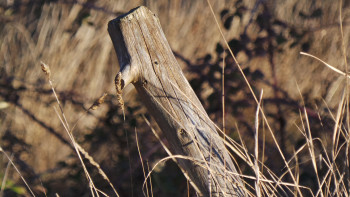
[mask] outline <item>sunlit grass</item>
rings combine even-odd
[[[12,88],[7,95],[0,94],[1,125],[0,137],[8,130],[14,132],[27,143],[34,147],[24,160],[39,174],[55,167],[57,162],[68,158],[72,151],[68,146],[45,130],[52,127],[68,138],[79,160],[91,190],[91,195],[107,195],[103,190],[94,185],[94,177],[83,164],[87,162],[95,168],[118,197],[119,186],[113,187],[114,182],[108,179],[101,166],[88,152],[95,147],[83,149],[78,140],[95,127],[108,110],[105,105],[100,106],[104,97],[91,104],[97,97],[105,92],[114,92],[113,78],[117,72],[117,61],[106,30],[106,23],[114,17],[101,11],[91,10],[84,11],[85,7],[80,4],[51,3],[42,5],[40,15],[35,23],[29,24],[26,19],[9,21],[1,26],[1,60],[4,64],[0,71],[0,81]],[[293,147],[287,147],[288,152],[282,151],[275,123],[268,118],[271,113],[263,100],[271,96],[272,88],[262,83],[258,87],[258,91],[251,87],[251,81],[245,78],[246,85],[255,101],[253,119],[249,120],[254,131],[254,139],[247,139],[247,134],[238,121],[233,123],[231,114],[227,114],[224,109],[230,107],[224,96],[216,99],[222,100],[223,126],[216,126],[227,148],[231,153],[240,174],[227,173],[233,175],[238,175],[244,180],[246,192],[250,196],[332,196],[349,196],[349,102],[347,56],[347,37],[349,28],[341,22],[347,17],[341,15],[341,2],[338,10],[332,8],[335,13],[325,13],[329,15],[339,14],[340,33],[336,34],[334,29],[315,30],[314,36],[329,44],[325,46],[314,44],[320,49],[299,54],[301,49],[282,47],[289,52],[278,54],[275,59],[282,88],[296,100],[305,99],[299,107],[298,119],[289,116],[291,112],[284,112],[295,132],[303,136],[303,144]],[[215,24],[214,19],[222,8],[231,6],[213,2],[213,9],[206,4],[196,3],[185,5],[186,9],[196,8],[194,12],[184,12],[178,3],[151,2],[149,6],[156,10],[172,47],[193,62],[206,53],[214,53],[216,42],[224,42],[243,78],[245,75],[242,68],[247,67],[269,69],[262,57],[248,61],[240,54],[233,54],[227,40],[238,35],[239,29],[224,31],[219,17]],[[147,118],[141,119],[148,126],[134,129],[142,132],[151,130],[169,156],[150,163],[146,168],[142,153],[143,142],[136,133],[130,135],[138,137],[133,145],[137,148],[142,168],[138,174],[143,177],[146,196],[153,196],[154,191],[151,176],[157,166],[164,162],[178,158],[189,160],[203,164],[191,158],[171,154],[161,135],[157,136],[157,130]],[[314,99],[325,98],[318,107],[327,109],[317,114],[320,118],[327,117],[332,128],[319,131],[315,130],[321,123],[310,120],[309,110],[320,111],[310,106]],[[103,7],[108,7],[112,10],[126,11],[137,4],[123,2],[113,3],[98,3]],[[25,182],[26,173],[17,169],[11,175],[18,179],[17,184],[25,183],[28,195],[37,195],[31,190],[34,186]],[[41,59],[52,67],[51,75],[46,71],[50,83],[45,82],[38,69]],[[128,101],[135,103],[133,91],[126,90],[124,97],[126,111],[128,107]],[[313,183],[305,183],[302,176],[306,169],[315,178]],[[278,150],[279,158],[271,158],[265,146],[271,146]],[[250,17],[244,17],[241,21],[233,19],[233,27],[244,26]],[[15,161],[6,156],[4,165],[17,166]],[[280,162],[281,169],[268,168],[275,162]],[[100,161],[109,160],[113,156],[107,155],[96,159]],[[230,82],[230,78],[222,77],[222,86]],[[257,27],[252,25],[247,28],[255,34]],[[329,97],[327,91],[343,93]],[[249,14],[255,4],[247,3]],[[313,136],[322,132],[329,138]],[[345,78],[337,86],[335,81],[341,77]],[[4,167],[0,172],[6,174],[9,167]],[[87,18],[80,18],[83,12],[88,12]],[[51,106],[55,104],[59,106],[55,113]],[[232,138],[234,132],[238,132],[239,139]],[[206,17],[200,16],[197,9],[202,10]],[[173,9],[170,14],[165,10],[166,6]],[[59,177],[46,177],[45,182]],[[109,178],[121,176],[118,174],[108,175]],[[330,41],[328,34],[332,34],[334,41]],[[312,26],[313,21],[309,19],[306,23]],[[129,123],[124,112],[125,125]],[[89,111],[101,107],[93,114]],[[12,100],[14,93],[19,100]],[[79,101],[81,105],[74,104],[73,100]],[[64,98],[72,94],[72,100]],[[209,171],[209,165],[201,165]],[[190,79],[192,73],[185,72]],[[266,80],[272,80],[266,73]],[[1,187],[1,194],[7,185]],[[252,20],[256,20],[256,15],[252,15]],[[238,127],[229,127],[231,123]],[[59,87],[56,93],[54,86]],[[257,92],[263,96],[258,98]],[[216,119],[212,121],[219,125]],[[125,150],[115,150],[119,153]]]

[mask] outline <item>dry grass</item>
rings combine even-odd
[[[0,8],[0,20],[5,22],[0,25],[0,63],[0,86],[0,117],[0,146],[6,151],[14,153],[13,166],[19,166],[20,175],[10,170],[8,178],[21,185],[20,178],[29,179],[27,195],[41,191],[38,186],[42,180],[49,192],[63,195],[79,195],[81,191],[72,191],[66,186],[60,187],[52,180],[65,180],[70,171],[57,165],[64,160],[65,165],[78,163],[91,165],[83,168],[88,181],[83,182],[85,193],[89,193],[87,186],[91,186],[91,195],[118,195],[117,190],[123,190],[122,195],[129,195],[129,181],[117,182],[123,174],[105,174],[102,169],[113,172],[120,172],[113,168],[129,150],[115,141],[109,141],[97,148],[84,140],[86,136],[99,132],[96,125],[105,125],[102,121],[110,110],[107,105],[100,105],[104,99],[116,106],[117,97],[105,96],[90,106],[96,98],[106,92],[110,95],[115,92],[113,79],[118,70],[112,44],[106,30],[108,21],[115,17],[115,13],[124,12],[143,3],[124,1],[97,1],[93,4],[77,3],[64,3],[59,1],[35,6],[5,7]],[[246,80],[248,85],[254,83],[250,90],[256,102],[254,106],[243,112],[243,117],[237,117],[227,109],[225,114],[219,107],[220,116],[210,115],[217,122],[227,119],[222,130],[226,145],[238,161],[243,178],[247,184],[247,193],[252,196],[316,196],[349,195],[349,107],[347,55],[349,50],[350,20],[350,7],[345,1],[340,15],[339,3],[330,0],[309,2],[295,0],[286,2],[270,1],[266,3],[276,18],[298,31],[307,31],[299,43],[311,42],[307,52],[327,62],[328,68],[313,59],[299,55],[302,46],[289,47],[294,40],[286,31],[282,31],[288,39],[284,44],[278,45],[280,52],[276,52],[272,58],[276,67],[272,68],[268,55],[249,58],[242,51],[235,54],[231,51],[231,57],[237,57],[236,63],[224,66],[240,65],[242,76],[246,67],[263,71],[265,81],[257,82]],[[238,37],[246,28],[251,39],[267,34],[255,22],[248,25],[250,20],[256,20],[263,9],[261,5],[254,11],[255,1],[242,2],[248,9],[241,18],[235,16],[230,30],[223,30],[219,14],[224,8],[234,10],[235,1],[212,1],[212,10],[204,1],[147,1],[146,5],[158,16],[172,49],[194,64],[206,54],[214,54],[216,43],[228,43],[229,39]],[[153,123],[146,122],[136,128],[141,135],[132,135],[135,156],[130,159],[141,160],[143,169],[138,172],[147,186],[145,191],[148,197],[162,192],[147,181],[151,173],[162,168],[161,163],[175,158],[192,159],[170,154],[161,136],[149,137],[147,124],[156,135]],[[276,95],[273,83],[288,94],[288,98],[299,102],[300,114],[284,106],[280,107],[286,121],[284,129],[286,141],[282,149],[278,125],[270,115],[279,113],[278,107],[263,103]],[[144,108],[134,113],[128,111],[128,106],[134,107],[139,105],[132,90],[126,89],[124,93],[125,106],[124,129],[136,132],[135,127],[128,125],[128,113],[137,117],[135,121],[144,121],[138,114],[144,114]],[[141,157],[160,150],[152,149],[158,138],[169,157],[160,154],[151,160],[151,170],[146,170]],[[307,13],[316,8],[323,10],[321,18],[306,19],[297,15],[301,12]],[[94,188],[94,179],[100,176],[107,181],[106,191]],[[51,66],[51,72],[44,66],[44,71],[49,78],[49,85],[39,71],[40,60]],[[253,138],[240,119],[246,119],[254,129]],[[0,165],[0,177],[4,175],[9,156]],[[195,75],[186,69],[186,64],[179,60],[190,80]],[[121,166],[127,177],[139,168],[128,169]],[[223,108],[230,108],[229,96],[225,95]],[[255,93],[263,89],[264,93],[261,99],[255,97]],[[79,162],[70,155],[74,152],[80,157]],[[56,86],[55,97],[49,90]],[[231,79],[225,75],[225,83],[229,84]],[[235,98],[250,99],[242,94]],[[283,98],[280,90],[275,98]],[[56,114],[52,105],[60,107]],[[212,13],[219,19],[216,23]],[[231,60],[226,56],[224,63]],[[117,122],[124,122],[119,116]],[[92,165],[98,169],[95,174]],[[207,92],[214,91],[208,86]],[[222,112],[227,117],[221,118]],[[137,159],[138,151],[141,159]],[[153,157],[147,156],[146,161]],[[135,196],[143,195],[136,192]],[[343,20],[343,26],[338,25]],[[279,154],[269,154],[275,151]],[[94,112],[88,111],[97,108]]]
[[[98,196],[103,193],[104,197],[108,195],[106,194],[95,186],[90,174],[86,167],[86,166],[83,160],[82,155],[95,167],[97,168],[99,173],[109,184],[113,190],[115,195],[119,197],[119,195],[107,176],[101,168],[99,164],[77,143],[74,136],[73,135],[73,131],[75,128],[75,126],[81,118],[80,117],[71,129],[68,123],[59,98],[58,98],[54,87],[52,84],[50,67],[46,65],[46,64],[42,62],[41,65],[43,71],[47,77],[56,100],[60,110],[58,113],[55,107],[55,111],[63,126],[70,139],[73,146],[84,170],[85,175],[89,182],[89,186],[91,191],[92,196]],[[101,97],[94,102],[88,109],[89,110],[95,110],[103,103],[106,96],[105,92]],[[28,187],[30,189],[28,185],[26,184]],[[32,195],[35,195],[32,193],[31,191]]]

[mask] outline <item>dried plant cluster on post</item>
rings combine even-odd
[[[193,90],[184,76],[182,71],[175,58],[162,30],[158,18],[150,11],[144,7],[138,7],[123,15],[109,22],[108,29],[110,35],[117,54],[120,67],[120,71],[117,75],[117,92],[121,95],[121,90],[130,83],[134,85],[142,101],[161,129],[169,143],[171,151],[173,155],[182,155],[183,157],[177,157],[176,161],[197,192],[201,196],[245,196],[245,191],[244,186],[230,157],[221,138],[217,133],[215,124],[211,121]]]

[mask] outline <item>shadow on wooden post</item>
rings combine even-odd
[[[238,175],[235,167],[224,145],[222,138],[218,135],[214,123],[212,123],[196,95],[188,82],[184,76],[181,69],[176,60],[161,28],[158,17],[145,7],[141,6],[132,10],[128,13],[117,18],[109,22],[108,26],[108,30],[118,57],[120,67],[120,71],[117,75],[119,82],[118,92],[131,83],[134,85],[141,99],[146,107],[161,129],[169,143],[172,154],[186,156],[193,159],[176,159],[179,166],[195,189],[199,196],[247,196],[242,181]]]

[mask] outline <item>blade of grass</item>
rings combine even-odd
[[[210,154],[210,150],[208,151],[202,144],[198,142],[197,138],[190,133],[192,132],[188,132],[186,133],[190,135],[189,136],[193,141],[195,146],[198,151],[199,155],[205,163],[207,165],[209,165],[207,160],[205,158],[204,154]],[[179,88],[179,87],[169,80],[170,83],[172,84],[174,88],[178,89],[180,93],[184,95],[193,105],[195,107],[199,110],[200,113],[203,113],[204,117],[210,121],[211,122],[212,122],[205,112],[202,112],[202,110],[198,109],[198,107],[194,104],[193,103]],[[175,120],[176,120],[170,112],[162,106],[156,98],[154,98],[154,101],[160,104],[158,105],[170,116]],[[209,134],[214,135],[220,137],[217,132],[212,132]],[[220,185],[219,188],[221,191],[221,192],[225,193],[222,189]],[[213,179],[217,182],[218,182],[215,176],[213,176]],[[220,130],[215,123],[213,123],[215,127],[216,127]],[[196,129],[194,125],[189,125],[195,129]],[[182,124],[177,121],[176,122],[180,125]],[[244,188],[241,184],[240,187],[240,188]],[[209,170],[212,171],[212,169],[208,167]],[[235,180],[235,177],[232,177],[233,180]],[[228,170],[224,169],[226,173],[226,171]],[[153,98],[152,94],[148,94],[151,95]],[[184,128],[183,126],[180,127]],[[146,91],[148,91],[147,88]],[[204,151],[204,153],[203,152],[201,151]],[[220,161],[215,161],[218,162]]]
[[[146,123],[151,129],[152,132],[161,144],[163,148],[169,156],[174,155],[171,152],[160,138],[156,131],[153,128],[148,120],[145,116],[142,116]],[[181,168],[182,167],[178,165],[185,177],[190,183],[195,190],[196,192],[200,194],[200,190],[199,189],[191,180],[189,176],[185,170]],[[144,182],[143,184],[144,186],[146,182],[148,177],[150,177],[150,175],[152,172],[154,168],[154,166],[150,172],[149,170],[147,177],[146,177]],[[178,162],[174,159],[172,160],[176,163]]]
[[[260,185],[260,172],[258,162],[259,154],[258,150],[259,152],[258,146],[260,145],[258,144],[259,138],[259,110],[261,103],[263,95],[263,90],[261,90],[261,92],[258,105],[256,110],[255,119],[255,131],[254,135],[255,145],[254,154],[255,152],[255,158],[254,160],[256,180],[255,184],[256,196],[259,197],[261,196]]]
[[[72,130],[68,128],[70,128],[61,104],[59,99],[57,95],[51,79],[51,72],[49,67],[45,63],[41,62],[41,66],[42,70],[48,78],[51,89],[58,104],[61,114],[58,111],[55,106],[54,109],[65,130],[69,137],[74,148],[81,163],[86,176],[89,182],[89,186],[91,191],[92,196],[95,196],[95,193],[98,197],[100,193],[106,195],[105,193],[100,190],[96,188],[90,175],[84,163],[80,153],[84,154],[85,157],[89,160],[92,165],[97,166],[99,172],[109,183],[116,195],[119,196],[119,195],[112,184],[111,183],[108,178],[96,162],[87,153],[78,143],[76,143],[75,139],[72,133],[73,128],[74,129],[81,117],[79,118],[73,127]],[[97,100],[87,111],[96,109],[99,105],[103,103],[106,96],[106,94],[105,94]]]
[[[151,175],[149,179],[150,179],[150,185],[151,193],[152,197],[153,197],[153,191],[152,180]],[[149,164],[148,160],[146,160],[147,166],[147,171],[149,172],[150,171]],[[188,184],[188,179],[187,182]]]
[[[318,172],[317,164],[316,159],[315,151],[315,147],[313,143],[313,140],[311,132],[310,125],[308,118],[307,111],[306,113],[306,109],[304,106],[304,114],[306,122],[308,134],[307,137],[307,142],[309,149],[310,154],[312,163],[313,165],[316,176],[317,182],[320,189],[321,189],[321,186],[319,178],[320,176]],[[324,196],[323,192],[320,192],[321,196]]]
[[[5,171],[2,182],[0,192],[0,197],[3,197],[5,186],[6,188],[6,183],[8,175],[8,174],[11,164],[10,160],[9,160],[7,165]],[[13,155],[12,153],[10,159],[13,160]]]
[[[346,122],[347,130],[348,130],[346,138],[345,137],[347,144],[346,142],[345,156],[343,172],[345,173],[345,178],[347,181],[347,188],[348,188],[346,193],[350,193],[350,179],[349,181],[350,175],[350,171],[349,173],[350,166],[349,159],[350,161],[349,155],[349,151],[350,141],[349,137],[350,125],[350,114],[349,109],[350,111],[349,102],[349,81],[347,57],[346,45],[344,37],[343,25],[342,6],[342,0],[340,0],[339,3],[339,18],[340,30],[342,45],[342,54],[344,59],[344,63],[346,76],[346,90],[345,88],[346,96]]]
[[[303,120],[301,121],[303,125],[303,130],[304,128],[306,142],[309,152],[313,167],[316,177],[319,188],[320,189],[321,185],[320,183],[317,165],[315,151],[315,147],[313,143],[313,139],[312,137],[310,125],[308,115],[306,109],[305,103],[300,89],[297,83],[297,89],[301,98],[302,102],[304,115],[306,123],[305,124],[307,128],[305,128]],[[324,196],[324,194],[321,189],[320,191],[321,196]],[[302,116],[301,117],[302,119]]]
[[[212,7],[210,3],[210,0],[206,0],[208,4],[214,19],[222,38],[223,38],[224,42],[230,53],[237,67],[245,81],[250,91],[250,92],[254,99],[257,104],[258,102],[258,100],[251,86],[242,69],[236,58],[231,49],[227,41],[224,36],[218,21],[216,17]],[[290,169],[283,153],[274,135],[265,115],[265,114],[260,106],[260,111],[262,112],[262,116],[264,120],[265,121],[269,131],[270,131],[271,135],[276,146],[285,165],[286,165],[289,172],[289,174],[294,182],[295,182],[295,178],[294,175]],[[303,196],[302,195],[301,192],[299,195]]]
[[[225,51],[223,51],[222,72],[222,120],[223,118],[222,123],[222,130],[224,134],[226,134],[226,129],[225,122],[226,124],[225,117]],[[224,160],[224,166],[226,169],[226,160]],[[224,139],[222,140],[226,141],[226,135],[225,135],[223,137]]]
[[[132,197],[134,196],[133,180],[132,170],[131,159],[130,151],[130,147],[129,143],[128,134],[125,128],[125,126],[123,129],[124,131],[127,144],[128,154],[128,160],[129,166],[130,172],[129,170],[130,174],[131,194]],[[122,124],[125,124],[125,119],[124,117],[124,123]]]
[[[97,190],[89,173],[84,163],[79,150],[78,149],[74,138],[70,132],[67,128],[68,127],[64,126],[73,146],[81,163],[85,174],[89,182],[89,186],[91,191],[91,193],[94,197],[96,192],[97,196],[99,196]],[[65,123],[59,113],[55,106],[54,108],[55,112],[62,124],[63,126]]]
[[[7,153],[3,150],[1,146],[0,147],[0,152],[1,152],[6,156],[8,160],[14,168],[19,175],[29,191],[32,196],[35,197],[35,195],[29,186],[29,185],[24,178],[17,167],[16,166],[11,158],[12,157],[9,157]]]
[[[144,177],[145,179],[146,177],[146,175],[144,166],[141,151],[140,153],[140,149],[138,141],[138,137],[136,128],[135,126],[135,131],[136,143],[137,147],[140,160],[141,164]],[[149,197],[149,192],[147,182],[146,184],[146,189],[147,197]],[[145,192],[144,195],[146,196]]]
[[[311,57],[321,62],[326,66],[337,73],[338,73],[348,78],[350,77],[349,75],[342,71],[332,66],[319,58],[315,56],[308,53],[302,52],[299,53],[302,55],[303,55]]]
[[[55,98],[56,98],[56,102],[57,102],[62,116],[64,120],[65,124],[69,131],[69,125],[65,115],[63,111],[62,104],[61,106],[60,100],[59,100],[53,85],[51,77],[51,72],[49,66],[48,66],[43,62],[41,62],[41,65],[43,72],[47,75],[49,83],[50,83],[51,89],[53,93]]]

